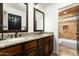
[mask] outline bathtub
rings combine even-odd
[[[59,45],[67,47],[73,49],[77,49],[77,41],[72,40],[68,39],[65,39],[59,38]]]

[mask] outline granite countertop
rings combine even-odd
[[[44,37],[53,35],[53,33],[46,33],[42,34],[34,34],[23,36],[24,37],[11,38],[5,40],[1,40],[0,43],[0,49],[3,48],[7,47],[21,43],[28,42],[29,41],[36,40],[40,38],[43,38]]]

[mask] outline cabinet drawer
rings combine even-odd
[[[30,41],[32,42],[27,42],[25,45],[25,50],[32,49],[30,48],[37,47],[37,41]]]
[[[9,48],[6,48],[2,50],[0,50],[0,55],[4,55],[2,56],[7,55],[11,55],[9,56],[15,55],[21,52],[21,45],[16,45],[18,46],[13,46]]]

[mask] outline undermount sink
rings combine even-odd
[[[26,38],[19,37],[18,38],[14,38],[6,39],[12,41],[18,40],[22,40]]]
[[[4,40],[0,41],[0,48],[1,46],[5,47],[7,45],[11,45],[17,43],[24,41],[25,41],[26,38],[19,37],[17,38],[11,38]]]
[[[26,38],[19,37],[17,38],[11,38],[4,40],[1,41],[3,42],[4,41],[8,43],[9,42],[13,42],[20,41],[26,39]]]

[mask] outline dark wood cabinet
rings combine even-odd
[[[53,49],[53,36],[49,36],[45,37],[31,41],[30,41],[20,44],[13,46],[2,49],[0,49],[0,56],[2,52],[3,54],[1,55],[6,56],[4,55],[15,56],[48,56],[52,53]]]
[[[38,40],[37,43],[37,55],[40,56],[44,56],[44,38],[42,38]]]
[[[49,54],[53,53],[53,36],[50,36],[49,42],[50,40],[49,47]]]
[[[26,56],[37,56],[37,49],[36,48],[32,48],[28,50],[26,50],[25,55]]]
[[[31,41],[24,44],[25,46],[25,55],[28,56],[36,56],[37,54],[37,41],[35,40],[36,41]]]
[[[53,49],[53,36],[47,36],[49,37],[45,37],[41,39],[40,39],[37,41],[38,43],[37,47],[38,45],[37,49],[39,50],[37,50],[38,54],[37,52],[38,56],[48,56],[52,53]]]
[[[15,45],[17,46],[8,47],[10,48],[5,48],[1,50],[0,51],[0,55],[4,56],[8,56],[6,55],[11,56],[21,55],[22,51],[21,50],[21,45]]]
[[[49,55],[49,51],[50,47],[49,49],[50,45],[49,42],[50,44],[50,37],[47,37],[43,40],[45,40],[45,47],[44,51],[45,49],[45,54],[46,56]]]

